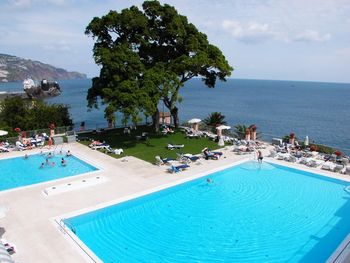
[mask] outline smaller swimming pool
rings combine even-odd
[[[23,157],[12,158],[0,160],[0,167],[1,171],[0,176],[0,191],[44,182],[81,174],[98,170],[97,168],[85,162],[74,156],[67,157],[61,154],[57,154],[51,157],[46,154],[34,154],[36,155],[31,155],[26,159]],[[61,165],[62,158],[64,158],[66,164],[65,166]]]

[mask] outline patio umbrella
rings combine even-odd
[[[188,121],[188,123],[193,124],[201,122],[201,119],[195,118],[191,119]]]
[[[304,145],[307,146],[309,145],[309,138],[307,135],[305,138]]]
[[[198,125],[201,121],[201,119],[195,118],[192,119],[187,122],[193,125],[192,126],[193,130],[198,131]]]
[[[220,146],[224,146],[224,141],[222,137],[222,130],[227,130],[231,128],[230,126],[222,125],[216,127],[217,131],[217,135],[219,136],[219,140],[218,145]]]
[[[217,126],[216,129],[219,130],[226,130],[231,129],[231,127],[226,125],[219,125],[221,126]]]
[[[4,136],[8,134],[8,132],[3,130],[0,130],[0,136]]]

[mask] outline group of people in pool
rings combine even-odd
[[[54,161],[52,162],[51,163],[49,159],[53,157],[55,155],[50,152],[46,155],[45,162],[42,162],[40,166],[38,167],[41,169],[45,168],[47,166],[53,167],[57,164]],[[67,162],[62,156],[61,161],[61,166],[66,166],[67,164]],[[66,157],[70,157],[72,155],[69,149],[66,154]],[[23,157],[26,159],[30,158],[29,157],[27,154]],[[41,155],[45,155],[45,154],[41,152]],[[60,154],[62,154],[62,151],[60,151]]]

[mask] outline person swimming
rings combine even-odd
[[[69,149],[66,154],[67,158],[68,157],[72,155]]]
[[[46,163],[41,163],[40,168],[39,166],[40,169],[44,168],[45,164]]]
[[[259,149],[258,151],[258,157],[257,158],[259,163],[262,163],[263,158],[262,153]]]
[[[28,159],[29,158],[28,154],[25,154],[24,157],[24,159]]]
[[[207,183],[213,183],[213,180],[209,178],[205,181],[207,181]]]
[[[61,164],[62,166],[66,166],[66,160],[65,162],[64,158],[61,159]]]

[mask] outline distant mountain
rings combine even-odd
[[[9,55],[5,54],[0,54],[0,82],[24,81],[23,80],[29,77],[35,80],[40,80],[45,79],[49,80],[70,79],[83,79],[87,77],[86,75],[81,73],[75,72],[70,72],[63,69],[52,66],[41,62]]]

